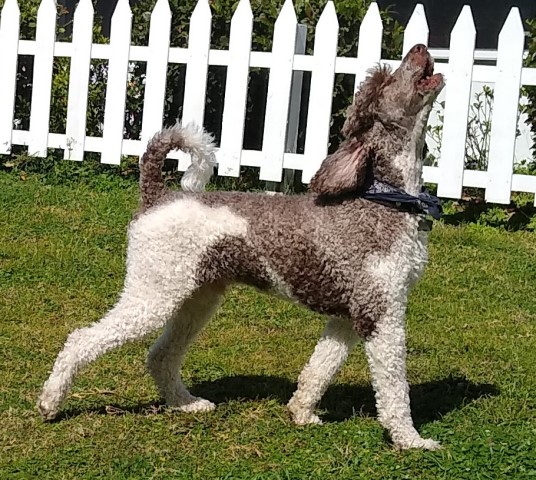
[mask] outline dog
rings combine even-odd
[[[228,286],[239,281],[303,305],[328,317],[326,327],[311,357],[299,377],[297,389],[287,406],[296,425],[321,423],[314,409],[353,347],[361,339],[369,363],[379,419],[397,448],[439,449],[437,441],[422,438],[414,427],[410,411],[409,388],[406,378],[405,313],[409,290],[420,276],[427,261],[427,231],[421,194],[424,138],[431,106],[445,83],[441,74],[434,74],[434,61],[424,45],[416,45],[409,51],[396,71],[382,65],[372,69],[360,86],[348,111],[340,147],[325,159],[311,181],[308,194],[284,196],[231,192],[203,192],[215,166],[212,137],[199,127],[179,125],[160,131],[150,142],[140,164],[140,207],[129,227],[125,283],[117,304],[98,322],[70,333],[37,402],[43,419],[54,419],[79,370],[105,352],[164,327],[164,331],[149,351],[148,368],[167,404],[183,412],[200,412],[215,409],[213,402],[191,395],[181,380],[180,371],[186,350],[217,309]],[[166,155],[175,148],[192,154],[192,163],[182,178],[182,191],[166,190],[161,172]],[[407,205],[390,201],[392,194],[413,200]]]

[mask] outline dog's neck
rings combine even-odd
[[[395,157],[393,163],[399,169],[402,179],[400,187],[408,193],[412,195],[418,195],[422,188],[423,182],[422,176],[424,160],[423,157],[423,151],[425,140],[426,130],[428,119],[431,109],[431,105],[423,108],[417,116],[413,130],[409,133],[407,142],[402,150]]]

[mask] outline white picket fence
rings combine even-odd
[[[72,42],[56,42],[56,6],[54,0],[43,0],[38,11],[36,40],[19,40],[19,9],[16,0],[6,0],[0,19],[0,92],[0,153],[9,153],[12,145],[27,145],[30,155],[45,156],[48,148],[64,149],[66,159],[82,160],[84,152],[101,152],[101,162],[118,164],[122,155],[141,155],[150,136],[162,127],[167,64],[187,64],[183,112],[183,121],[203,122],[208,65],[227,66],[227,76],[221,143],[217,156],[220,175],[239,176],[240,166],[260,167],[260,179],[273,182],[281,181],[283,168],[303,171],[303,181],[308,182],[327,154],[334,79],[336,73],[355,74],[357,86],[364,77],[367,69],[381,61],[382,23],[377,5],[372,3],[361,25],[357,58],[337,57],[338,23],[334,5],[329,1],[319,19],[315,34],[314,55],[304,55],[304,29],[299,27],[291,0],[286,0],[275,26],[272,52],[251,52],[253,17],[249,0],[241,0],[232,19],[229,50],[210,49],[211,15],[208,0],[199,0],[191,18],[188,48],[170,48],[171,13],[167,0],[159,0],[152,13],[148,46],[131,46],[132,16],[128,0],[119,0],[112,21],[110,44],[92,44],[93,9],[91,0],[81,0],[75,13]],[[513,174],[520,85],[536,85],[536,69],[522,68],[524,33],[518,8],[512,8],[500,34],[496,66],[475,64],[475,28],[470,8],[465,6],[452,32],[448,63],[437,63],[436,71],[446,74],[444,124],[441,157],[437,167],[425,167],[424,181],[438,184],[438,192],[441,197],[460,198],[463,186],[485,188],[487,201],[508,203],[512,191],[536,193],[536,176]],[[495,92],[488,171],[464,170],[467,119],[473,82],[492,84]],[[252,67],[270,68],[263,148],[259,151],[242,150],[249,71]],[[133,61],[147,62],[147,68],[141,140],[123,140],[126,87],[129,65]],[[108,59],[108,74],[103,133],[101,138],[86,136],[86,116],[88,97],[88,76],[91,59]],[[53,61],[55,57],[71,57],[66,134],[49,133],[49,123]],[[34,55],[34,77],[29,131],[13,129],[18,55]],[[288,153],[297,126],[289,118],[296,118],[297,101],[292,96],[301,71],[312,72],[306,137],[304,154]],[[414,44],[428,42],[428,28],[423,6],[418,4],[405,30],[403,54]],[[179,169],[185,169],[189,159],[180,155]],[[384,61],[396,67],[400,61]]]

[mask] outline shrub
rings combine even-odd
[[[528,55],[525,62],[526,66],[531,67],[536,67],[536,18],[527,21],[528,31],[527,37],[528,51]],[[524,89],[529,101],[525,107],[525,111],[528,115],[532,133],[534,139],[536,136],[536,87],[532,86]],[[533,152],[536,157],[536,139],[533,145]]]
[[[251,69],[244,147],[256,149],[261,148],[268,74],[265,70]],[[339,55],[355,55],[360,22],[372,0],[339,0],[335,2],[340,24]],[[93,60],[88,105],[87,134],[99,137],[103,120],[106,85],[106,62]],[[144,63],[133,63],[128,87],[125,129],[125,137],[135,139],[140,136],[145,67]],[[64,133],[69,79],[69,59],[55,58],[50,125],[50,132]],[[270,2],[251,0],[255,24],[252,48],[263,51],[270,50],[274,24],[282,5],[282,0]],[[205,124],[219,139],[220,129],[220,120],[223,109],[223,93],[225,86],[225,68],[212,66],[209,70]],[[21,56],[19,63],[16,109],[17,128],[27,129],[29,125],[30,99],[33,59]],[[238,3],[234,0],[212,0],[210,4],[213,13],[212,48],[228,48],[231,17]],[[180,65],[169,65],[168,74],[164,124],[171,124],[181,115],[185,67]],[[344,119],[344,113],[353,93],[353,76],[337,75],[333,109],[332,148],[338,144],[338,135]],[[169,0],[173,15],[171,40],[173,46],[187,46],[189,19],[196,4],[196,0]],[[147,44],[150,14],[157,0],[140,0],[132,6],[134,20],[132,34],[134,44]],[[308,51],[312,50],[314,29],[327,0],[297,1],[295,6],[298,20],[308,26]],[[402,38],[400,25],[391,19],[387,12],[383,12],[385,26],[384,51],[387,56],[396,56],[401,48]],[[21,2],[21,38],[34,38],[35,20],[40,0],[29,0]],[[99,22],[94,26],[94,42],[105,42]],[[66,40],[68,35],[62,28],[57,33]],[[60,17],[68,12],[61,6],[57,12]],[[307,81],[303,92],[307,95]],[[300,138],[303,145],[303,130]],[[5,1],[0,0],[0,8]]]
[[[467,129],[464,165],[466,169],[481,170],[486,170],[487,166],[490,142],[491,138],[491,118],[493,106],[494,90],[485,84],[480,92],[476,93],[469,107]],[[439,123],[435,125],[429,125],[427,129],[428,136],[436,147],[433,152],[429,152],[426,160],[426,164],[435,166],[438,160],[437,155],[441,150],[445,102],[436,102],[435,107],[437,116]]]

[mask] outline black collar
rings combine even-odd
[[[395,187],[386,183],[375,180],[362,196],[362,197],[369,200],[393,204],[396,208],[405,210],[409,212],[420,214],[426,214],[430,215],[435,219],[439,219],[442,214],[442,209],[441,202],[438,197],[431,195],[428,191],[424,190],[416,196],[411,195],[401,189]]]

